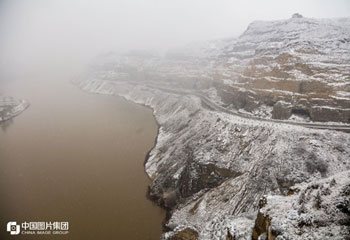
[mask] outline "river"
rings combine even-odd
[[[150,181],[145,173],[143,164],[146,154],[153,147],[157,132],[157,125],[150,109],[116,97],[92,94],[81,91],[70,83],[70,75],[65,73],[38,72],[34,74],[25,75],[0,82],[0,93],[28,100],[32,106],[12,120],[0,125],[0,223],[1,231],[0,239],[72,239],[76,240],[101,239],[141,240],[159,239],[161,232],[161,223],[166,213],[146,198],[147,187]],[[25,222],[69,222],[69,233],[62,235],[23,235],[11,236],[6,231],[6,225],[8,221]]]

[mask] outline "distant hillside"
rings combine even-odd
[[[293,114],[305,117],[313,121],[321,121],[350,122],[350,18],[334,19],[317,19],[305,18],[300,15],[293,15],[291,19],[275,21],[257,21],[250,24],[247,29],[239,38],[228,43],[222,48],[216,58],[214,68],[223,70],[216,71],[215,80],[216,87],[219,91],[223,101],[227,104],[232,104],[236,108],[242,108],[248,111],[257,111],[263,104],[271,108],[270,112],[273,118],[284,119],[290,118]]]

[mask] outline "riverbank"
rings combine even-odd
[[[58,71],[17,77],[12,81],[2,82],[3,93],[10,96],[20,96],[31,101],[31,107],[13,121],[10,120],[1,125],[0,136],[0,170],[1,191],[7,195],[0,207],[2,227],[9,221],[54,221],[58,219],[69,222],[69,234],[64,235],[67,240],[84,239],[108,239],[112,238],[136,240],[143,239],[158,239],[162,233],[162,221],[165,216],[165,211],[146,198],[147,187],[150,181],[144,170],[143,164],[146,153],[153,147],[158,128],[154,120],[151,110],[121,98],[89,94],[84,92],[69,83],[71,74]],[[4,230],[0,235],[0,239],[6,239],[10,234]],[[26,235],[27,239],[37,239],[38,235]]]
[[[167,233],[162,236],[166,239],[174,239],[181,233],[189,234],[199,239],[225,239],[230,236],[234,236],[238,239],[250,239],[256,222],[259,201],[265,194],[278,195],[285,195],[293,184],[314,181],[323,177],[337,174],[349,168],[349,158],[350,134],[332,131],[308,129],[300,126],[292,126],[276,123],[268,123],[255,120],[250,120],[205,108],[198,96],[173,94],[141,84],[129,83],[125,81],[109,81],[92,78],[81,81],[78,85],[82,90],[95,93],[121,96],[131,101],[151,107],[159,125],[159,129],[156,144],[149,154],[149,158],[145,165],[145,170],[152,182],[149,189],[150,197],[159,205],[168,209],[171,216],[166,224]],[[344,151],[336,150],[340,148]]]
[[[0,123],[8,120],[13,118],[21,113],[30,106],[29,102],[25,100],[21,100],[15,99],[11,97],[0,96]]]

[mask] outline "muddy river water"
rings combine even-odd
[[[146,198],[147,187],[150,182],[144,171],[143,163],[147,153],[154,145],[157,129],[151,110],[116,97],[92,94],[81,91],[70,83],[70,76],[63,74],[53,74],[37,73],[33,75],[19,77],[9,80],[2,79],[0,83],[0,93],[29,100],[31,107],[12,120],[0,125],[0,239],[31,239],[35,240],[56,239],[72,239],[76,240],[101,239],[141,240],[158,239],[161,233],[161,223],[165,216],[165,212]],[[12,236],[5,230],[8,221],[25,222],[69,222],[69,233],[61,235],[22,235]]]

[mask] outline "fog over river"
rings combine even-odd
[[[161,233],[161,222],[165,216],[164,211],[145,198],[149,180],[144,171],[143,164],[147,152],[154,144],[157,132],[157,126],[152,114],[151,110],[116,97],[88,94],[78,89],[70,83],[70,75],[66,72],[39,72],[1,82],[0,87],[5,94],[30,100],[31,106],[24,112],[12,120],[1,125],[0,134],[0,190],[1,194],[0,207],[0,226],[5,226],[8,221],[22,222],[27,221],[69,221],[69,234],[54,236],[39,236],[42,239],[158,239]],[[8,239],[8,233],[2,229],[0,239]],[[38,235],[26,235],[25,239],[38,239]],[[11,236],[12,239],[23,239],[23,235]]]

